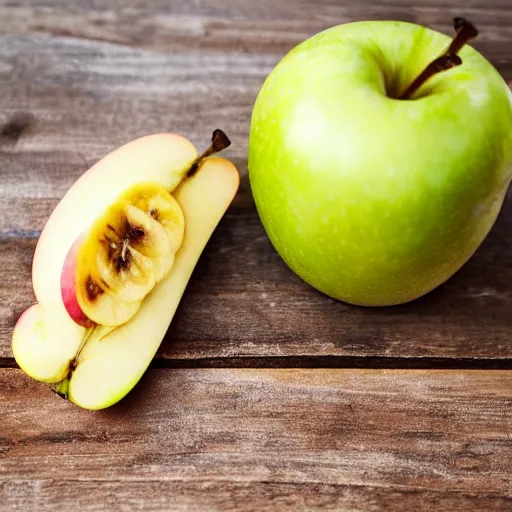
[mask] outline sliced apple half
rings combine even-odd
[[[127,323],[113,330],[102,337],[96,337],[85,345],[76,360],[76,367],[70,376],[67,388],[68,398],[79,406],[90,409],[98,409],[108,407],[125,396],[141,378],[158,349],[172,319],[197,261],[211,235],[236,193],[239,182],[238,172],[232,164],[220,158],[214,158],[206,161],[198,174],[181,185],[175,194],[185,216],[185,234],[182,246],[177,253],[173,269],[148,295],[136,315]]]
[[[32,377],[52,384],[52,389],[69,394],[70,399],[83,407],[95,409],[107,407],[125,395],[138,380],[151,361],[170,323],[194,266],[211,234],[235,195],[239,182],[237,169],[227,159],[207,157],[230,144],[223,132],[215,131],[210,148],[201,157],[189,142],[177,135],[156,135],[137,140],[113,152],[87,172],[67,193],[50,218],[39,240],[33,263],[33,284],[39,303],[28,310],[19,320],[13,334],[13,352],[20,367]],[[123,166],[128,178],[124,188],[116,179],[123,180],[119,167]]]

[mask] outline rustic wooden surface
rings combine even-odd
[[[335,24],[362,19],[399,19],[421,23],[449,33],[452,16],[468,16],[482,31],[475,45],[494,63],[506,80],[512,81],[512,4],[507,0],[383,0],[375,3],[340,0],[183,0],[129,1],[0,0],[0,258],[3,274],[0,290],[0,478],[0,510],[104,510],[188,510],[511,510],[512,504],[512,192],[494,229],[470,262],[440,289],[406,306],[374,310],[350,307],[315,292],[291,273],[273,250],[259,222],[247,180],[247,143],[252,105],[263,80],[285,52],[310,35]],[[121,143],[154,131],[178,131],[203,148],[215,127],[222,127],[235,143],[228,153],[243,175],[240,192],[205,250],[153,367],[133,393],[110,411],[91,413],[75,408],[16,370],[10,347],[11,329],[22,311],[34,301],[29,275],[33,250],[45,221],[68,187],[93,163]],[[387,368],[379,371],[341,368]]]
[[[510,472],[512,408],[512,373],[502,371],[264,370],[258,369],[151,370],[128,399],[108,410],[92,413],[78,409],[15,370],[0,370],[0,416],[3,422],[0,444],[4,459],[0,469],[2,504],[22,509],[29,502],[34,509],[62,510],[88,508],[100,510],[107,495],[116,492],[109,503],[120,511],[122,503],[157,508],[169,502],[178,507],[202,506],[210,510],[324,509],[372,511],[379,500],[393,500],[394,509],[412,510],[414,504],[441,506],[440,510],[498,509],[512,506],[512,476]]]

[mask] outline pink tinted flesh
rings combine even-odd
[[[64,306],[70,317],[78,324],[87,328],[91,327],[95,325],[83,312],[78,302],[76,291],[76,272],[78,252],[84,239],[80,237],[73,245],[67,255],[62,270],[60,283],[61,285],[61,294]]]

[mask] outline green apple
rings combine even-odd
[[[466,45],[450,64],[459,66],[430,77],[441,68],[422,74],[427,65],[448,50],[456,54],[465,43],[458,35],[450,47],[450,37],[427,28],[405,22],[375,21],[341,25],[318,34],[292,50],[269,75],[257,98],[252,116],[249,153],[249,178],[259,215],[273,245],[287,264],[308,283],[328,295],[353,304],[375,306],[406,303],[430,291],[451,277],[472,255],[491,228],[499,212],[512,175],[512,94],[495,68],[476,50]],[[409,89],[416,80],[415,90]]]

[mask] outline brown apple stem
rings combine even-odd
[[[458,53],[466,43],[477,36],[478,32],[474,25],[468,21],[457,16],[453,21],[454,28],[456,31],[456,35],[447,49],[444,53],[429,64],[422,72],[409,86],[399,98],[403,100],[408,99],[426,82],[432,77],[437,74],[462,64],[462,60],[458,55]]]
[[[417,91],[425,82],[433,76],[441,72],[452,68],[462,64],[462,61],[458,55],[454,54],[446,54],[439,57],[430,63],[416,79],[412,83],[405,92],[401,95],[399,99],[407,99],[411,97],[413,93]]]
[[[227,148],[231,145],[231,142],[227,135],[220,129],[217,129],[213,131],[211,142],[211,146],[202,153],[193,163],[187,173],[187,177],[193,176],[198,170],[201,164],[206,158],[223,150]]]
[[[476,38],[478,35],[478,31],[474,25],[468,21],[463,18],[457,17],[453,21],[453,26],[456,31],[456,35],[453,40],[446,52],[446,53],[457,54],[462,48],[462,47],[472,39]]]

